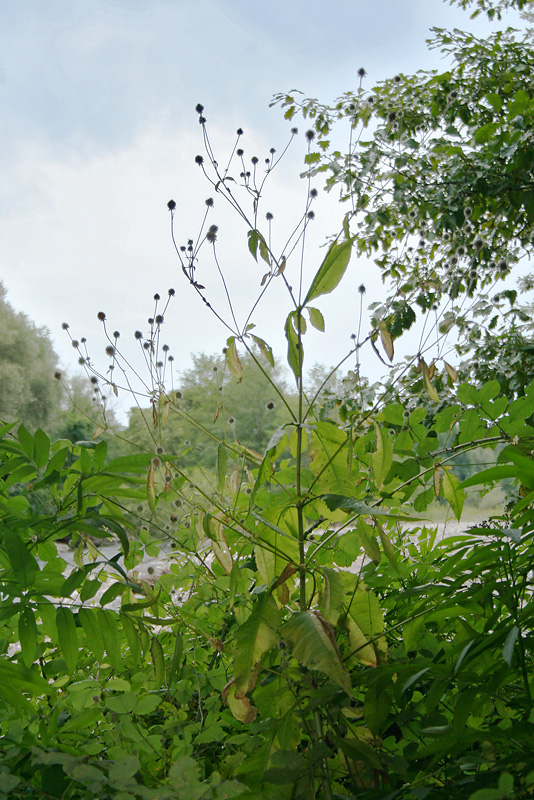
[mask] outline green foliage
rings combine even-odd
[[[54,378],[57,360],[47,329],[36,328],[24,314],[15,312],[7,301],[5,288],[0,283],[0,329],[2,333],[2,341],[0,347],[0,418],[9,421],[21,420],[31,429],[42,426],[49,427],[59,406],[60,390]]]
[[[53,440],[43,431],[6,423],[0,430],[0,791],[11,798],[211,800],[238,797],[248,800],[423,798],[470,800],[533,795],[533,632],[532,581],[534,518],[534,381],[506,391],[499,375],[483,383],[462,381],[448,362],[442,375],[423,353],[410,364],[415,377],[407,405],[393,381],[381,395],[354,372],[341,384],[327,372],[304,373],[304,341],[309,323],[321,332],[326,324],[321,310],[307,304],[338,288],[354,247],[364,252],[381,247],[384,274],[421,286],[404,289],[376,315],[370,335],[349,350],[353,357],[366,342],[394,361],[394,340],[412,325],[412,301],[425,312],[450,286],[407,259],[388,260],[406,216],[402,163],[394,171],[392,201],[386,193],[364,202],[357,170],[341,177],[365,223],[356,237],[349,232],[350,213],[307,288],[301,270],[293,288],[286,277],[288,246],[277,256],[258,219],[261,189],[248,172],[240,177],[253,212],[242,210],[230,186],[232,157],[224,174],[207,143],[212,182],[244,220],[250,258],[268,266],[253,311],[271,280],[284,282],[289,296],[285,330],[296,389],[288,393],[266,341],[252,333],[251,312],[240,327],[228,291],[229,319],[213,308],[197,278],[201,245],[216,246],[217,226],[177,253],[190,288],[227,328],[225,358],[198,356],[178,391],[166,388],[158,347],[162,315],[155,314],[149,339],[139,338],[150,373],[149,412],[132,412],[129,431],[137,452],[108,455],[107,442]],[[475,108],[476,91],[463,87],[465,109],[436,106],[425,158],[408,166],[419,208],[436,226],[434,258],[446,241],[440,234],[459,215],[470,178],[474,203],[506,204],[490,247],[513,248],[529,231],[528,207],[492,184],[510,167],[495,144],[515,131],[513,103],[528,117],[528,107],[511,69],[508,83]],[[505,511],[472,529],[440,538],[426,517],[437,500],[459,520],[475,486],[483,493],[504,480],[509,488]],[[366,167],[379,181],[390,153],[383,143],[399,140],[385,116],[393,83],[377,91],[377,114],[386,126],[363,151],[374,154]],[[443,120],[449,112],[469,141],[462,156],[451,150]],[[419,76],[410,83],[424,104],[443,89],[435,76]],[[486,82],[487,62],[479,75],[469,41],[458,62],[468,80]],[[329,120],[307,107],[321,136],[326,136]],[[476,183],[470,159],[486,171],[487,189]],[[324,167],[308,136],[307,165]],[[441,179],[448,159],[460,176],[446,185]],[[493,232],[487,206],[474,219]],[[437,173],[441,200],[426,178]],[[302,238],[310,218],[307,206],[300,228]],[[121,365],[118,345],[111,356]]]

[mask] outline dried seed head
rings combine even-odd
[[[271,212],[267,212],[266,215],[266,220],[271,221],[273,218],[273,214]]]
[[[113,337],[116,339],[118,339],[120,336],[120,332],[118,331],[114,331],[113,333]]]
[[[176,204],[174,200],[170,199],[172,200],[168,201],[167,206],[170,211],[172,211],[176,208]]]
[[[315,133],[314,131],[310,129],[311,130],[306,131],[305,137],[306,135],[307,140],[311,142],[315,137]]]
[[[62,373],[59,371],[55,371],[54,376],[55,379],[59,381],[62,377]]]
[[[113,357],[115,354],[115,348],[112,346],[110,345],[106,347],[105,351],[108,356]]]
[[[366,292],[366,288],[364,284],[360,284],[360,285],[358,288],[358,292],[363,296]]]
[[[357,75],[361,78],[365,77],[367,74],[366,70],[362,67],[360,67],[357,72]]]
[[[103,321],[105,321],[106,317],[105,313],[101,311],[97,313],[97,316],[98,320]]]
[[[269,411],[273,410],[275,406],[274,402],[273,401],[269,401],[266,405],[266,409]]]
[[[155,321],[157,325],[162,325],[164,321],[164,319],[163,315],[158,315],[155,317]]]
[[[175,290],[172,288],[171,287],[168,291],[169,298],[170,297],[175,296]]]
[[[199,164],[197,165],[202,165],[204,160],[202,156],[201,155],[197,155],[195,158],[195,163]]]
[[[291,127],[291,134],[293,135],[297,135],[298,133],[298,129],[297,127],[293,127],[292,129]]]
[[[204,110],[204,107],[201,103],[197,104],[196,109],[195,109],[198,114],[202,114]]]
[[[143,338],[143,335],[141,331],[137,330],[134,334],[135,339],[139,340]]]
[[[156,456],[151,459],[151,465],[155,468],[157,468],[162,465],[160,464],[162,463],[160,458]]]
[[[67,330],[69,328],[69,324],[65,322],[61,326],[63,330]]]
[[[242,136],[243,134],[244,133],[242,128],[238,128],[237,130],[237,134],[238,136]]]
[[[205,202],[205,205],[208,207],[213,207],[214,203],[214,202],[213,198],[207,198]]]

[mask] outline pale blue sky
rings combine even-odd
[[[173,286],[180,292],[166,331],[178,366],[187,366],[189,351],[218,351],[225,336],[181,283],[168,233],[167,199],[178,201],[180,236],[190,235],[202,213],[202,200],[213,192],[201,184],[193,160],[200,147],[200,133],[193,107],[202,101],[216,140],[229,144],[237,127],[242,125],[260,156],[271,146],[282,149],[288,130],[279,109],[267,108],[273,93],[297,88],[326,102],[356,85],[356,70],[362,66],[368,71],[367,86],[394,74],[439,66],[438,54],[428,52],[424,43],[431,25],[472,29],[481,35],[490,28],[482,18],[472,23],[467,14],[438,0],[292,0],[90,0],[5,0],[0,11],[0,277],[6,285],[10,302],[40,325],[48,325],[65,367],[74,365],[73,352],[61,331],[61,322],[68,319],[76,336],[86,335],[96,351],[104,350],[95,315],[103,307],[114,326],[128,335],[149,316],[152,295]],[[303,144],[273,180],[279,218],[293,210],[301,192],[298,176]],[[241,302],[245,302],[240,270],[252,269],[246,259],[246,230],[230,236],[229,264]],[[316,245],[338,225],[343,212],[333,196],[320,199]],[[343,350],[351,331],[351,305],[340,307],[327,300],[325,307],[332,310],[332,333]],[[317,339],[316,358],[329,363],[337,355],[326,337]],[[283,356],[283,338],[276,332],[261,331],[278,349]],[[363,277],[355,264],[350,293]],[[313,272],[324,254],[311,255]],[[238,236],[245,246],[232,249]],[[270,313],[259,321],[267,328]]]

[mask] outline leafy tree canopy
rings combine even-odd
[[[16,312],[6,299],[6,290],[0,283],[0,329],[2,333],[0,345],[0,419],[7,421],[21,420],[28,428],[49,427],[59,406],[60,390],[54,378],[57,360],[47,329],[36,327],[24,313]]]

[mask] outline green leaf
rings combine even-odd
[[[349,675],[342,663],[332,628],[316,611],[304,611],[294,614],[290,621],[283,625],[280,630],[281,635],[290,645],[293,655],[299,663],[308,668],[324,672],[351,697],[351,685]]]
[[[287,360],[298,382],[301,374],[303,358],[303,352],[302,341],[299,342],[299,336],[296,330],[295,318],[298,312],[292,311],[288,316],[285,323],[285,333],[288,344],[288,353]]]
[[[153,635],[151,642],[150,650],[153,664],[155,681],[157,686],[160,687],[164,685],[165,679],[165,662],[162,645],[157,637]]]
[[[317,308],[308,307],[307,309],[309,316],[311,325],[319,331],[324,332],[325,330],[325,325],[324,318],[321,312]]]
[[[117,615],[109,609],[97,609],[97,617],[102,638],[109,662],[115,671],[120,671],[120,645],[117,621]]]
[[[104,648],[104,644],[100,628],[96,609],[80,608],[78,613],[78,617],[84,631],[86,638],[86,646],[94,655],[98,662],[103,661]]]
[[[514,649],[520,630],[518,626],[514,625],[509,632],[507,636],[503,647],[502,654],[504,661],[511,667],[512,658]]]
[[[487,483],[491,483],[509,478],[514,478],[517,476],[518,470],[516,466],[510,465],[504,465],[487,469],[477,473],[464,481],[460,485],[462,489]]]
[[[134,664],[138,665],[140,661],[141,649],[140,635],[138,630],[130,618],[125,614],[119,614],[120,622],[128,643],[128,647],[129,655],[132,659]]]
[[[343,606],[345,601],[345,589],[342,577],[337,571],[331,568],[325,567],[322,570],[325,584],[320,603],[321,613],[329,624],[336,625],[343,610]]]
[[[39,428],[34,435],[34,458],[36,465],[40,470],[42,468],[47,464],[50,450],[50,440],[46,433]]]
[[[56,612],[56,623],[58,634],[59,644],[64,657],[68,672],[73,675],[78,659],[78,645],[76,625],[73,613],[70,609],[60,605]]]
[[[380,426],[374,421],[374,425],[376,436],[376,449],[371,458],[375,480],[379,488],[383,486],[388,473],[391,467],[393,458],[393,451],[388,429]]]
[[[183,657],[184,646],[184,642],[182,634],[176,630],[175,637],[175,645],[168,675],[168,685],[170,687],[175,677],[178,675]]]
[[[502,99],[500,95],[496,93],[491,92],[486,95],[486,99],[494,109],[494,110],[498,112],[502,109],[503,103]]]
[[[254,229],[248,231],[248,246],[249,250],[253,256],[257,263],[257,253],[259,238],[259,232]]]
[[[34,439],[22,423],[17,430],[17,437],[21,445],[24,452],[28,457],[28,458],[33,459],[34,455]]]
[[[8,529],[4,536],[4,542],[7,553],[15,578],[23,590],[28,589],[32,584],[36,575],[40,571],[37,562],[25,544],[16,533]]]
[[[328,508],[332,511],[339,509],[351,512],[364,516],[383,517],[389,518],[393,520],[408,522],[419,521],[423,521],[422,518],[415,517],[388,511],[382,511],[379,506],[371,506],[360,502],[352,498],[336,494],[323,494],[322,498],[325,502]]]
[[[461,486],[458,478],[448,470],[444,470],[442,481],[443,493],[446,499],[449,503],[458,521],[460,520],[463,506],[465,498],[465,494],[464,490]]]
[[[31,667],[35,660],[37,645],[37,627],[33,610],[27,605],[23,610],[19,617],[18,625],[19,639],[21,645],[22,659],[26,667]]]
[[[315,276],[312,282],[305,299],[303,305],[320,296],[331,292],[337,287],[343,276],[347,268],[350,259],[352,247],[355,237],[351,238],[340,243],[334,242],[331,246],[323,262]]]
[[[234,672],[236,692],[237,696],[246,694],[249,689],[253,671],[265,653],[277,645],[279,638],[277,631],[280,621],[280,613],[273,598],[268,592],[264,592],[255,604],[252,612],[244,624],[239,627],[236,633],[236,644],[234,652]]]

